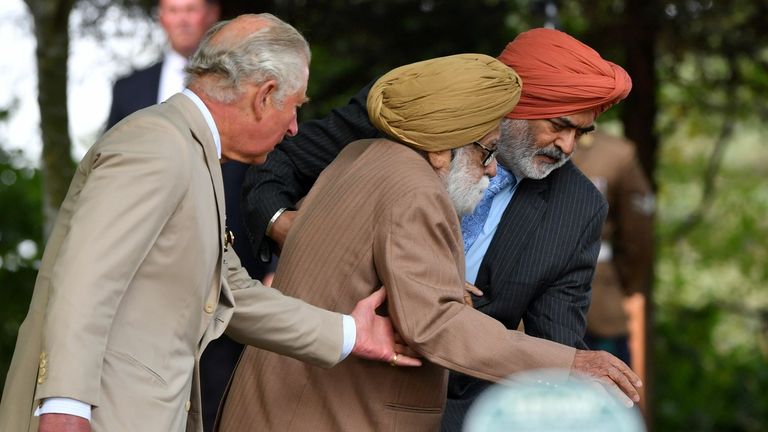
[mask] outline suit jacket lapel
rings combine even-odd
[[[214,283],[212,295],[216,304],[224,305],[224,310],[218,307],[213,317],[214,325],[206,327],[201,335],[200,344],[202,351],[210,340],[221,335],[224,328],[224,323],[228,321],[235,303],[234,298],[225,279],[227,263],[223,261],[225,242],[226,221],[225,204],[225,196],[220,162],[212,134],[204,118],[195,104],[186,95],[178,94],[170,98],[168,102],[179,107],[187,122],[193,139],[202,147],[213,187],[218,211],[218,226],[219,246],[218,255],[219,277]]]
[[[498,268],[501,262],[505,268],[519,260],[524,249],[522,245],[526,244],[546,209],[547,202],[545,193],[548,188],[548,182],[546,178],[541,180],[523,179],[503,214],[494,236],[480,266],[476,283],[486,294],[490,292],[491,271],[494,262]],[[495,269],[496,273],[502,269]]]
[[[220,162],[212,134],[204,118],[195,104],[186,96],[182,94],[177,94],[170,98],[167,102],[177,106],[182,112],[189,126],[192,136],[201,146],[204,152],[206,162],[214,189],[214,192],[218,210],[219,233],[221,233],[222,239],[220,242],[223,248],[223,235],[225,231],[225,198],[223,180]],[[222,249],[219,254],[223,253]]]

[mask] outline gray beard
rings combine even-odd
[[[535,148],[535,136],[531,133],[527,121],[506,119],[502,121],[498,156],[499,162],[519,179],[525,178],[538,179],[543,179],[556,169],[561,167],[569,160],[570,156],[566,155],[552,143],[544,148]],[[538,155],[548,156],[556,161],[554,163],[538,162],[534,159]]]
[[[450,198],[459,217],[472,213],[477,205],[481,200],[485,191],[488,187],[490,180],[488,176],[484,175],[477,181],[472,180],[476,173],[472,173],[479,168],[470,166],[468,154],[463,149],[459,149],[456,154],[454,159],[451,163],[450,170],[445,180],[447,191]]]

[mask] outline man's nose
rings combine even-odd
[[[295,116],[289,125],[287,131],[287,135],[290,136],[295,136],[298,132],[298,126],[297,119]]]
[[[558,138],[555,142],[555,144],[566,156],[570,156],[574,150],[576,138],[576,129],[569,129],[559,134]]]
[[[496,175],[497,171],[497,163],[495,159],[489,164],[490,165],[484,167],[484,174],[492,178]]]

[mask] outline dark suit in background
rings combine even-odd
[[[218,406],[243,347],[225,334],[208,345],[201,358],[200,374],[204,431],[212,431]],[[255,259],[246,240],[247,236],[239,213],[242,181],[249,165],[234,161],[221,164],[225,193],[226,208],[231,209],[226,216],[228,229],[235,235],[234,248],[241,260],[243,266],[252,278],[262,280],[264,275],[274,270],[274,266]],[[107,130],[130,114],[138,110],[157,103],[162,62],[158,62],[146,69],[138,70],[126,77],[119,79],[115,84],[113,90],[113,98],[107,125]]]
[[[476,308],[500,321],[509,329],[516,329],[523,319],[526,333],[582,349],[586,323],[585,319],[590,297],[590,284],[600,246],[600,231],[608,209],[605,200],[589,180],[570,161],[541,180],[523,179],[506,210],[480,267],[476,284],[485,294],[481,297],[472,297]],[[325,119],[302,123],[296,136],[287,138],[270,154],[265,164],[249,169],[244,184],[244,216],[252,244],[261,257],[269,257],[275,245],[264,234],[267,224],[278,209],[293,207],[308,191],[321,171],[329,164],[344,145],[354,140],[382,136],[369,121],[365,106],[369,85],[354,96],[348,105],[332,111]],[[448,397],[442,428],[446,431],[460,430],[466,410],[478,394],[490,384],[484,381],[452,372],[448,387]]]
[[[144,69],[137,70],[129,75],[116,81],[113,87],[112,98],[112,103],[106,127],[106,131],[110,129],[121,120],[134,112],[157,103],[162,65],[162,60]]]

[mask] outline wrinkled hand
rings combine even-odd
[[[638,376],[622,361],[610,354],[604,351],[597,351],[577,350],[571,368],[571,373],[576,372],[587,377],[599,380],[610,392],[616,396],[629,407],[633,406],[633,402],[639,402],[640,396],[638,392],[638,388],[642,387],[642,382]]]
[[[382,287],[371,295],[359,301],[351,313],[356,325],[356,339],[352,354],[364,359],[380,361],[390,363],[397,353],[397,366],[421,366],[421,361],[413,356],[413,352],[401,343],[396,342],[395,335],[390,319],[376,314],[375,310],[382,304],[386,297],[386,290]]]
[[[39,419],[38,432],[91,432],[90,422],[84,418],[77,416],[65,414],[50,413],[41,415]]]
[[[470,294],[473,294],[477,296],[482,296],[483,292],[475,286],[465,281],[464,302],[465,304],[471,307],[473,307],[472,299]]]
[[[278,256],[284,245],[285,241],[294,221],[298,214],[298,211],[290,211],[286,210],[275,220],[270,229],[269,236],[277,245],[279,249],[276,253]]]

